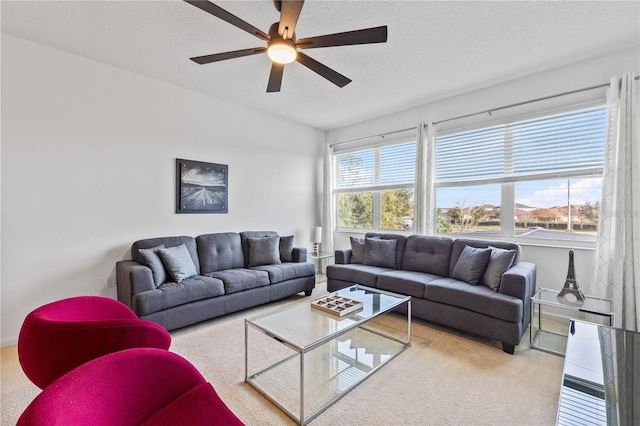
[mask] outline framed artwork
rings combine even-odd
[[[176,213],[228,213],[228,165],[187,160],[176,159]]]

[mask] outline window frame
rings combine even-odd
[[[405,137],[371,143],[366,143],[344,149],[334,150],[332,158],[334,169],[334,177],[337,178],[338,172],[337,162],[340,155],[350,153],[375,149],[375,162],[374,169],[375,173],[374,184],[360,187],[346,188],[339,188],[337,182],[334,181],[332,192],[335,207],[333,213],[335,226],[335,231],[339,232],[354,233],[379,232],[410,233],[410,230],[392,229],[384,229],[381,227],[382,223],[382,191],[402,189],[409,189],[415,194],[415,178],[411,183],[386,184],[379,184],[380,180],[380,150],[389,146],[413,143],[417,151],[417,143],[415,135],[414,135]],[[372,207],[372,228],[343,227],[339,226],[339,208],[338,197],[340,193],[353,193],[368,192],[372,193],[373,206]]]
[[[573,247],[590,249],[595,249],[596,241],[573,241],[562,239],[539,239],[516,236],[516,214],[515,210],[516,186],[517,182],[531,182],[552,179],[572,179],[604,177],[603,167],[600,167],[600,171],[591,170],[588,174],[581,170],[557,173],[553,172],[543,175],[538,175],[531,178],[519,178],[511,181],[495,182],[489,179],[476,182],[472,181],[447,182],[443,183],[434,182],[436,210],[438,208],[437,195],[437,189],[447,187],[481,185],[495,183],[501,185],[500,212],[501,224],[499,236],[492,236],[491,239],[510,241],[525,245],[538,246]],[[500,118],[477,121],[474,124],[462,127],[452,127],[438,132],[437,136],[456,134],[495,126],[512,124],[521,121],[570,112],[588,108],[602,106],[606,107],[606,98],[598,97],[589,101],[567,104],[559,107],[542,109],[519,114],[514,114]],[[474,236],[462,233],[439,233],[435,230],[435,235],[457,238],[475,238]]]

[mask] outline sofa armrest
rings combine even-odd
[[[536,276],[537,268],[534,263],[526,262],[519,262],[503,274],[502,281],[499,291],[501,293],[516,297],[528,303],[535,292],[536,284]]]
[[[118,300],[123,303],[131,309],[133,309],[132,302],[132,296],[141,292],[155,289],[152,273],[150,268],[131,260],[124,260],[116,263],[116,275]]]
[[[292,260],[294,263],[298,263],[307,262],[307,248],[303,247],[294,247],[293,249],[292,256]]]
[[[349,264],[351,259],[352,251],[351,249],[337,249],[339,250],[335,250],[335,254],[334,256],[336,265],[337,264]]]
[[[503,274],[502,281],[499,291],[501,293],[515,297],[523,301],[523,324],[525,328],[530,322],[531,297],[535,294],[536,289],[536,279],[537,269],[536,264],[529,262],[519,262]]]

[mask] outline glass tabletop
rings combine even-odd
[[[611,299],[604,299],[585,295],[584,303],[580,305],[578,304],[569,302],[563,299],[558,299],[557,297],[560,292],[555,290],[540,288],[533,297],[532,300],[535,302],[551,306],[558,306],[567,309],[571,309],[575,311],[611,316],[612,312]]]
[[[407,296],[386,292],[362,286],[356,285],[330,294],[352,299],[362,302],[363,306],[360,310],[341,317],[315,309],[311,305],[314,300],[323,299],[329,295],[324,295],[302,303],[298,303],[290,307],[258,317],[246,320],[248,323],[269,335],[300,350],[304,350],[318,345],[332,338],[337,335],[355,327],[378,315],[388,311],[411,299]]]
[[[570,326],[557,419],[557,425],[591,424],[596,425],[625,425],[638,424],[638,414],[640,407],[638,396],[639,376],[637,372],[639,368],[640,334],[633,332],[572,319]]]

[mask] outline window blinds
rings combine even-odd
[[[598,175],[602,173],[606,140],[606,105],[594,107],[459,133],[439,136],[436,141],[436,186],[450,186],[510,182],[528,180],[555,178],[584,175]]]
[[[337,154],[333,157],[336,163],[334,168],[336,187],[339,192],[351,191],[356,190],[360,191],[413,186],[415,177],[415,166],[416,142],[412,141],[403,143]]]

